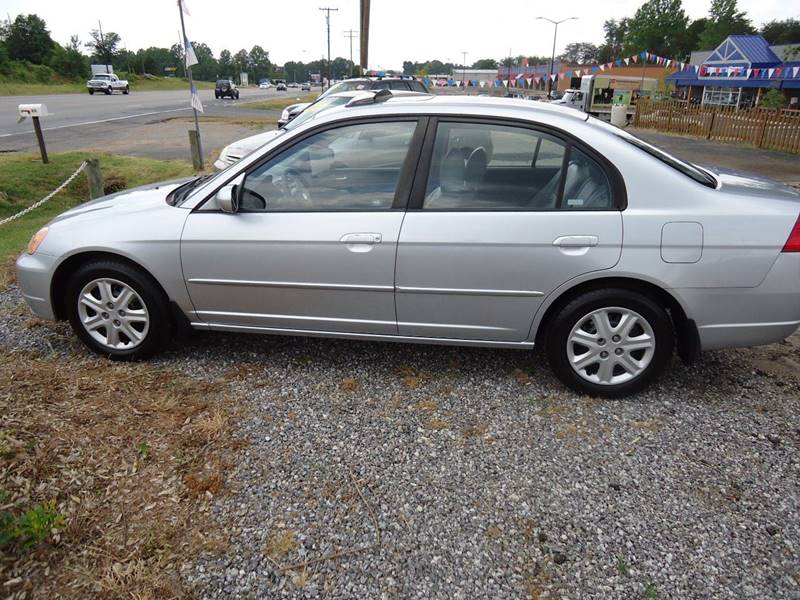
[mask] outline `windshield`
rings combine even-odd
[[[95,79],[110,79],[110,75],[106,74],[97,74],[93,77],[95,77]]]
[[[298,127],[304,123],[314,118],[314,116],[323,111],[333,107],[345,105],[351,98],[347,96],[335,96],[331,97],[321,97],[306,108],[292,120],[285,125],[283,129],[290,131]]]
[[[623,140],[641,150],[701,184],[712,188],[716,188],[717,182],[715,178],[705,171],[691,164],[677,158],[626,131],[624,131],[610,124],[593,117],[588,117],[591,122],[604,128]]]
[[[328,96],[335,93],[353,91],[366,90],[370,89],[371,83],[370,81],[360,80],[345,80],[333,86],[323,93],[321,97]]]

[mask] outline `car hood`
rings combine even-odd
[[[166,196],[181,184],[191,178],[154,183],[121,191],[93,200],[85,202],[55,217],[49,224],[55,224],[78,218],[90,218],[94,216],[122,215],[145,210],[153,210],[162,206],[167,208]]]
[[[769,198],[800,201],[800,191],[794,189],[783,183],[753,174],[731,169],[726,169],[708,165],[697,165],[716,177],[720,183],[722,191],[745,195]]]
[[[228,146],[225,150],[226,155],[232,153],[238,156],[239,155],[243,156],[271,141],[285,132],[281,129],[276,129],[257,134],[237,141]]]

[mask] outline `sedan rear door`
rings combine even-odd
[[[621,205],[624,201],[624,189],[615,184],[601,158],[578,143],[559,135],[512,122],[447,119],[432,122],[423,152],[421,172],[417,175],[410,206],[400,231],[395,282],[399,335],[504,342],[525,342],[529,337],[532,319],[543,299],[559,285],[581,274],[614,266],[620,258],[622,239]]]

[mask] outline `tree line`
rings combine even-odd
[[[12,21],[0,22],[0,74],[8,77],[32,74],[32,78],[46,82],[52,78],[85,79],[90,73],[90,64],[110,64],[117,71],[139,74],[185,76],[183,45],[177,42],[168,48],[152,47],[131,51],[124,47],[121,36],[113,31],[102,32],[98,29],[90,30],[87,41],[82,42],[76,34],[64,45],[53,40],[44,20],[35,14],[19,15]],[[210,81],[222,77],[234,77],[243,72],[247,72],[251,81],[267,78],[288,78],[295,81],[306,81],[314,72],[327,76],[329,61],[322,59],[305,63],[292,61],[282,66],[273,64],[269,57],[269,52],[259,45],[233,53],[224,48],[217,58],[210,47],[202,42],[193,42],[192,46],[199,63],[192,67],[193,78]],[[358,66],[338,56],[330,65],[333,77],[339,79],[358,72]]]
[[[738,10],[737,0],[712,0],[708,16],[692,20],[685,13],[681,0],[647,0],[637,10],[633,16],[606,20],[603,25],[604,41],[600,46],[589,42],[568,43],[561,54],[556,57],[559,61],[571,64],[607,63],[646,50],[656,55],[675,58],[687,62],[692,51],[715,48],[728,36],[734,34],[761,34],[771,45],[800,43],[800,19],[771,20],[756,28],[745,12]],[[421,75],[442,74],[458,74],[463,65],[435,60],[422,62],[405,61],[403,65],[404,73]],[[524,64],[549,64],[551,56],[519,56],[498,59],[485,58],[472,63],[466,68],[481,69],[495,69],[502,65],[518,67]]]

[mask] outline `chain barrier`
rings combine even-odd
[[[76,170],[73,174],[68,177],[63,183],[41,200],[15,214],[1,220],[0,221],[0,226],[17,219],[40,207],[61,191],[74,180],[80,172],[82,172],[88,163],[84,161]]]

